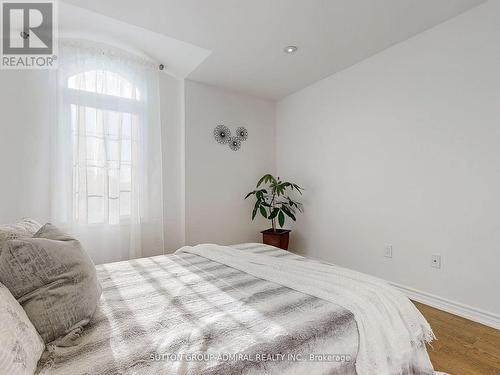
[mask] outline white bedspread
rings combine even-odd
[[[421,368],[427,368],[432,374],[432,367],[424,345],[434,338],[430,325],[410,301],[405,296],[382,280],[367,275],[334,265],[301,259],[278,258],[261,254],[254,254],[228,247],[209,244],[197,245],[199,246],[181,248],[176,253],[191,253],[240,270],[257,277],[274,282],[295,290],[330,301],[343,307],[352,312],[358,325],[359,339],[359,349],[356,361],[356,370],[358,375],[389,374],[402,374],[408,372],[411,363],[417,359]]]

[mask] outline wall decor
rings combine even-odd
[[[235,151],[239,150],[241,146],[241,142],[239,138],[236,135],[235,137],[231,137],[229,144],[229,147],[234,151]]]
[[[248,137],[248,132],[246,128],[244,127],[238,127],[236,131],[236,137],[241,141],[246,141]]]
[[[241,142],[248,140],[248,132],[246,128],[241,126],[237,128],[235,136],[231,136],[231,132],[229,128],[222,124],[220,124],[215,127],[214,132],[214,137],[217,142],[221,144],[228,144],[231,150],[236,151],[241,148]]]
[[[214,130],[214,137],[217,142],[222,144],[226,144],[230,141],[231,135],[230,129],[226,126],[221,124],[217,126]]]

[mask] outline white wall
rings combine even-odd
[[[262,220],[251,221],[252,202],[242,200],[247,192],[253,189],[258,179],[267,172],[273,173],[275,169],[274,140],[275,106],[272,102],[237,94],[190,81],[186,81],[186,240],[188,244],[211,243],[227,244],[251,241],[259,241],[261,237],[259,231],[267,228],[268,224]],[[238,126],[244,126],[248,129],[249,137],[238,152],[233,151],[226,145],[220,145],[213,139],[213,129],[220,123],[225,124],[234,132]]]
[[[39,70],[22,71],[14,70],[0,70],[0,223],[6,223],[15,221],[24,216],[34,217],[41,221],[47,220],[49,216],[49,154],[50,148],[49,127],[50,121],[49,117],[48,72]]]
[[[277,109],[277,168],[279,174],[307,188],[305,199],[306,213],[299,220],[292,235],[292,248],[303,249],[305,253],[484,310],[500,314],[500,264],[500,2],[492,1],[481,6],[288,97],[280,102]],[[442,269],[429,267],[432,253],[442,254]],[[392,259],[382,257],[385,243],[394,245]]]

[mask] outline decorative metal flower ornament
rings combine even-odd
[[[226,126],[221,124],[217,126],[214,130],[214,137],[217,142],[221,144],[228,144],[231,138],[231,134],[230,129]]]
[[[236,135],[235,137],[231,137],[229,143],[229,147],[234,151],[235,151],[239,150],[241,146],[241,142],[240,140]]]
[[[246,128],[244,127],[238,127],[236,131],[236,137],[241,141],[246,141],[248,138],[248,132]]]
[[[231,130],[226,126],[221,124],[216,126],[214,130],[214,137],[217,142],[221,144],[227,144],[234,151],[238,151],[241,147],[241,142],[248,140],[248,132],[246,128],[241,126],[237,128],[235,136],[231,136]]]

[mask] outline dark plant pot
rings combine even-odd
[[[261,232],[263,235],[263,243],[269,245],[277,247],[286,250],[288,249],[289,239],[289,235],[291,230],[280,229],[272,230],[274,229],[269,229]]]

